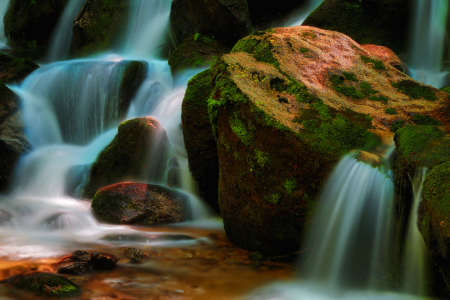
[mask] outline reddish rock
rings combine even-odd
[[[186,207],[187,199],[185,195],[172,189],[157,185],[134,183],[119,183],[104,188],[98,191],[95,196],[92,203],[92,208],[95,216],[98,220],[109,223],[120,224],[149,225],[182,222],[186,219]]]
[[[404,73],[406,73],[408,69],[405,63],[402,61],[400,59],[393,51],[386,47],[382,46],[372,45],[369,44],[365,45],[361,45],[361,47],[365,50],[369,52],[373,55],[384,61],[400,71]]]

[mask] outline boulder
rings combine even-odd
[[[219,164],[218,165],[217,144],[212,129],[208,112],[207,102],[211,93],[211,71],[208,69],[196,75],[189,81],[186,93],[182,103],[182,114],[183,134],[185,146],[188,155],[189,169],[194,179],[198,182],[199,186],[200,195],[215,211],[219,212],[218,199]]]
[[[406,124],[414,124],[415,115],[433,118],[445,126],[449,124],[449,100],[446,93],[415,81],[383,60],[364,49],[350,38],[340,33],[304,26],[286,28],[277,28],[269,32],[258,32],[240,40],[229,55],[224,55],[215,61],[210,70],[210,95],[202,99],[208,103],[208,112],[217,145],[219,164],[219,204],[227,236],[236,244],[250,251],[258,251],[265,255],[274,255],[290,253],[297,250],[305,229],[309,223],[315,203],[315,197],[336,163],[342,155],[353,149],[370,150],[382,140],[387,144],[392,139],[394,132]],[[206,72],[202,77],[193,77],[198,83],[189,84],[186,97],[208,81]],[[386,112],[388,108],[396,110],[396,115]]]
[[[186,217],[187,198],[183,194],[162,186],[139,183],[119,183],[103,188],[97,192],[92,202],[92,209],[95,217],[100,221],[115,224],[149,225],[173,223],[184,221]]]
[[[108,270],[114,268],[116,264],[120,259],[118,256],[111,254],[107,253],[103,253],[95,252],[91,254],[91,259],[90,261],[93,267],[93,269],[98,270]]]
[[[133,262],[140,262],[144,258],[144,254],[142,250],[132,247],[126,247],[122,249],[122,252]]]
[[[73,263],[60,267],[57,272],[61,274],[68,274],[79,275],[83,274],[87,271],[89,270],[89,263],[87,262],[77,262]]]
[[[6,84],[11,83],[17,83],[21,81],[34,71],[40,67],[37,64],[31,60],[26,58],[16,58],[9,56],[5,54],[0,54],[0,81]]]
[[[12,180],[14,171],[20,157],[30,149],[30,145],[25,136],[24,130],[24,126],[22,122],[22,116],[20,102],[12,91],[7,88],[4,84],[0,83],[0,152],[2,154],[0,158],[0,192],[5,192]]]
[[[21,48],[20,52],[21,56],[26,56],[30,58],[42,58],[45,54],[48,43],[52,33],[65,7],[67,0],[42,0],[38,1],[22,0],[10,0],[9,7],[3,19],[4,25],[4,30],[11,46]]]
[[[372,44],[386,46],[398,54],[407,50],[408,44],[408,37],[410,36],[411,22],[414,11],[414,0],[366,0],[362,1],[354,0],[345,1],[337,0],[325,0],[319,7],[308,16],[302,25],[312,26],[324,29],[336,31],[346,34],[360,44]]]
[[[82,55],[84,56],[98,52],[112,49],[116,42],[121,40],[124,36],[127,25],[128,13],[130,4],[130,0],[111,1],[107,0],[87,0],[74,21],[73,28],[74,53],[79,56]]]
[[[78,296],[81,292],[77,285],[68,279],[64,277],[50,273],[35,272],[37,273],[34,273],[20,276],[15,279],[12,284],[14,288],[31,292],[39,296],[66,297],[73,297]]]
[[[91,168],[88,181],[83,192],[84,197],[92,199],[95,194],[99,189],[112,184],[125,181],[132,181],[155,182],[162,181],[166,169],[170,144],[166,132],[160,123],[152,118],[146,117],[126,121],[120,124],[118,129],[118,133],[110,144],[101,152]]]
[[[168,62],[171,68],[172,74],[176,75],[178,72],[191,68],[204,68],[209,66],[213,60],[223,54],[229,53],[232,49],[223,45],[215,39],[198,34],[199,35],[191,36],[183,41],[170,56]]]
[[[170,28],[175,45],[171,45],[174,49],[186,39],[193,36],[198,33],[206,37],[214,38],[229,47],[232,47],[236,41],[252,32],[252,28],[247,5],[246,0],[215,0],[211,1],[203,0],[174,0],[172,3],[170,17]]]

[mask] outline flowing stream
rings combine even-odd
[[[322,4],[325,0],[308,0],[308,1],[305,5],[305,7],[301,10],[297,16],[287,23],[286,27],[298,26],[302,25],[302,24],[309,14]]]

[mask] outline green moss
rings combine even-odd
[[[382,96],[371,96],[370,95],[369,100],[376,101],[382,101],[386,103],[388,102],[388,98],[385,98],[387,97],[380,95]]]
[[[385,113],[394,115],[398,113],[397,112],[395,108],[386,108]]]
[[[270,158],[268,153],[259,150],[255,150],[256,158],[258,165],[263,169],[270,165]]]
[[[331,119],[333,115],[329,109],[323,102],[317,102],[312,105],[315,108],[319,114],[324,120]]]
[[[265,200],[271,203],[277,204],[279,202],[280,198],[281,198],[279,194],[270,194],[265,196]]]
[[[277,68],[279,68],[279,62],[275,58],[272,52],[273,47],[271,43],[262,38],[261,39],[251,38],[246,38],[239,40],[237,44],[232,49],[231,53],[240,52],[245,52],[253,55],[256,60],[274,65]]]
[[[347,80],[353,81],[357,82],[359,80],[357,79],[355,74],[350,72],[342,72],[342,74],[345,78]]]
[[[366,56],[361,55],[361,60],[365,63],[371,63],[373,68],[373,69],[380,70],[386,70],[386,69],[382,61],[380,60],[376,60]]]
[[[230,118],[229,120],[230,126],[232,130],[240,139],[244,144],[244,145],[249,146],[252,144],[254,138],[253,133],[249,130],[245,124],[240,118],[239,114],[236,111]]]
[[[423,150],[431,140],[438,138],[444,137],[445,133],[438,128],[434,126],[421,126],[407,125],[406,127],[399,129],[396,133],[395,137],[397,141],[398,148],[397,150],[402,153],[406,157],[410,155],[410,154],[417,153]]]
[[[307,48],[301,47],[300,50],[300,52],[304,54],[308,52],[309,50]]]
[[[364,97],[369,97],[370,95],[378,93],[378,91],[374,90],[370,84],[367,82],[365,81],[360,84],[360,86],[361,92],[366,96]]]
[[[437,99],[434,92],[432,88],[427,86],[423,86],[411,80],[402,80],[402,81],[395,83],[391,83],[391,85],[404,94],[409,96],[414,99],[418,99],[423,98],[427,100],[435,100]]]
[[[332,74],[329,77],[329,79],[333,86],[334,85],[336,86],[342,84],[344,81],[345,79],[346,78],[340,75]]]
[[[291,194],[296,187],[296,182],[295,178],[289,178],[289,180],[288,178],[284,184],[284,186],[288,193]]]
[[[313,32],[305,32],[301,35],[306,38],[316,39],[317,37],[317,35]]]
[[[449,94],[450,94],[450,86],[445,86],[441,88],[440,89],[440,90],[445,92]]]
[[[442,125],[439,121],[430,116],[429,116],[417,114],[413,116],[413,122],[418,125]]]
[[[352,87],[342,86],[335,86],[334,88],[337,92],[342,94],[345,96],[355,99],[361,99],[365,98],[365,96],[363,92],[357,90],[355,87],[351,86]]]
[[[403,127],[405,123],[403,120],[397,120],[393,122],[392,122],[390,126],[391,127],[391,131],[394,132],[395,132],[399,129]]]

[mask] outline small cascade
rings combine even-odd
[[[354,155],[348,155],[342,159],[331,176],[325,187],[320,201],[321,205],[314,221],[314,228],[310,234],[306,246],[315,249],[308,263],[306,277],[314,282],[322,282],[329,288],[375,288],[382,284],[383,276],[388,264],[386,252],[392,239],[389,233],[393,225],[393,196],[394,188],[392,171],[382,165],[376,168],[355,159]]]
[[[439,88],[449,82],[446,78],[448,72],[443,72],[443,60],[447,29],[446,29],[449,10],[449,5],[448,1],[436,0],[416,0],[415,17],[413,31],[412,58],[412,62],[410,66],[411,72],[411,76],[415,79],[426,84]]]
[[[5,48],[7,47],[6,42],[7,42],[4,31],[4,26],[3,19],[5,15],[9,5],[9,0],[4,0],[0,1],[0,15],[1,19],[0,20],[0,49]]]
[[[69,53],[73,35],[72,29],[73,25],[73,21],[76,17],[83,5],[85,1],[81,0],[69,0],[63,13],[56,27],[56,29],[52,36],[48,54],[47,55],[47,62],[53,62],[67,59]]]
[[[298,15],[296,17],[289,21],[286,27],[299,26],[301,25],[311,12],[312,12],[323,3],[324,0],[309,0],[305,5],[303,9],[300,10]]]
[[[27,136],[33,147],[40,147],[48,145],[66,143],[85,145],[98,135],[118,125],[120,120],[119,111],[120,104],[119,92],[121,79],[128,62],[124,61],[115,62],[111,61],[76,60],[64,62],[59,62],[47,65],[37,70],[27,77],[20,87],[12,87],[13,91],[20,95],[23,101],[24,111],[24,117],[27,127]]]
[[[149,57],[155,54],[155,50],[158,50],[164,43],[164,30],[168,23],[169,13],[170,15],[171,0],[154,0],[150,1],[146,0],[132,0],[130,10],[130,18],[132,21],[129,26],[123,52],[129,55],[137,57]]]
[[[426,264],[427,256],[427,250],[421,234],[418,228],[418,211],[421,198],[424,180],[428,172],[428,168],[422,168],[417,171],[412,181],[413,193],[413,204],[411,210],[407,229],[406,242],[404,265],[404,290],[409,293],[419,295],[424,295],[426,292],[425,279],[427,272]]]

